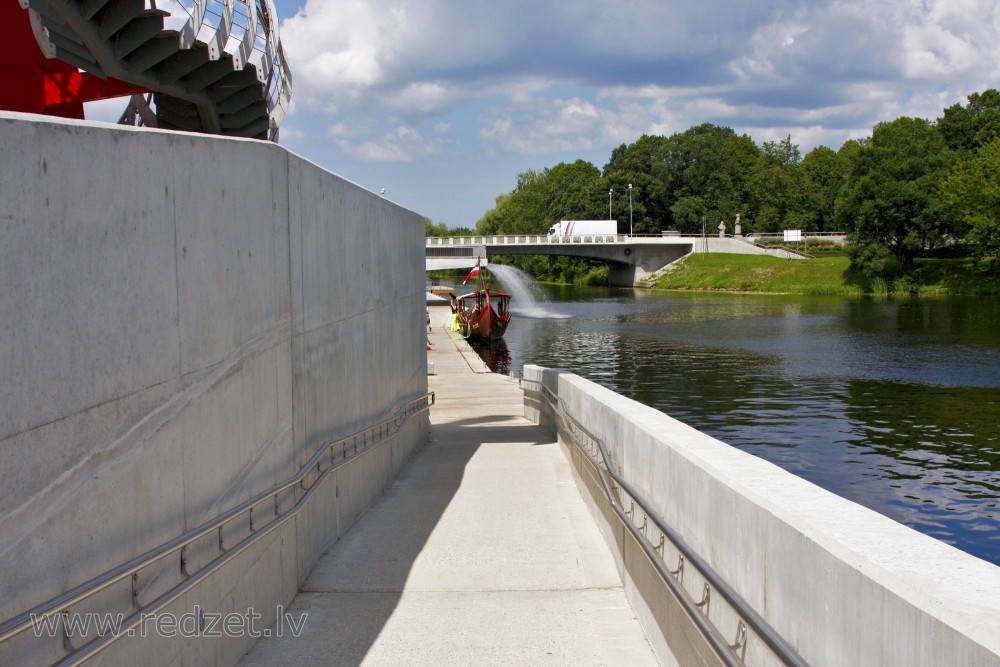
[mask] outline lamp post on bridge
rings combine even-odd
[[[633,186],[630,182],[628,185],[629,197],[630,224],[630,237],[633,233],[633,220],[632,197],[632,192]]]
[[[613,189],[609,189],[609,220],[613,219],[612,212],[612,199]]]

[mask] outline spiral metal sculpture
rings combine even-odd
[[[290,100],[292,79],[279,39],[276,13],[272,0],[58,0],[20,0],[22,10],[27,8],[32,32],[43,56],[69,64],[58,76],[49,74],[44,85],[74,102],[131,93],[131,101],[121,121],[169,129],[275,140]],[[26,64],[32,56],[24,54],[21,58]],[[38,71],[38,64],[24,66]],[[43,109],[26,109],[45,113]]]

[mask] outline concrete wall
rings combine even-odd
[[[427,390],[424,338],[424,219],[272,144],[0,113],[0,508],[0,620],[10,617],[196,526],[297,471],[325,440],[349,434]],[[320,553],[345,530],[427,438],[425,414],[390,446],[339,473],[304,513],[173,606],[173,611],[256,609],[265,624],[294,594]],[[233,664],[253,640],[122,640],[112,650],[109,664]],[[27,642],[23,636],[0,651],[0,664],[58,655],[58,643]],[[174,572],[143,576],[139,599],[147,601]],[[205,561],[214,546],[189,555]]]
[[[815,486],[771,464],[729,446],[656,411],[574,375],[526,365],[523,378],[546,383],[564,401],[573,416],[605,441],[622,474],[683,537],[809,662],[816,665],[993,666],[1000,664],[1000,569]],[[674,664],[675,655],[691,655],[690,644],[668,646],[670,627],[684,624],[668,618],[666,631],[658,614],[668,593],[656,591],[640,561],[631,557],[615,521],[599,503],[595,503],[595,516],[616,551],[629,598],[665,664]],[[535,391],[526,391],[525,416],[545,424],[553,420],[546,403]],[[713,597],[711,609],[725,636],[735,638],[736,625]],[[747,664],[771,664],[762,646],[752,641],[747,654]],[[701,583],[688,566],[683,582],[695,600],[701,600]],[[578,458],[575,462],[581,489],[595,489]],[[667,563],[673,570],[677,557],[667,550]]]
[[[722,238],[715,236],[710,236],[704,239],[696,240],[692,245],[692,252],[700,253],[748,254],[767,255],[788,259],[803,259],[802,255],[790,252],[783,248],[766,248],[755,245],[744,240],[731,237]]]

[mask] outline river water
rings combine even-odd
[[[971,298],[911,299],[781,296],[573,288],[544,288],[528,284],[517,270],[493,266],[495,286],[514,293],[512,322],[500,347],[479,352],[496,371],[519,376],[524,363],[567,369],[661,411],[729,444],[767,460],[818,485],[974,555],[1000,565],[1000,301]]]

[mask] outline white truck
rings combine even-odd
[[[613,235],[618,233],[618,222],[615,220],[563,220],[549,228],[548,233],[548,237],[561,236],[602,235]]]

